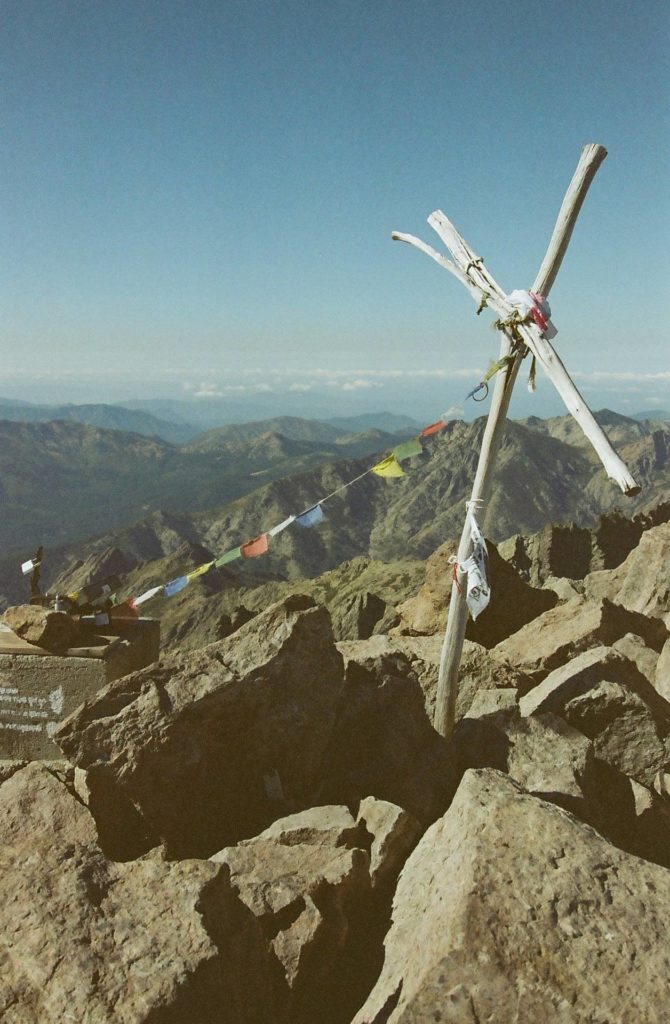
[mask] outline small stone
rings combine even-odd
[[[80,636],[79,623],[65,612],[54,611],[35,605],[23,605],[9,607],[4,613],[3,620],[17,636],[31,644],[50,650],[63,650],[75,645]]]

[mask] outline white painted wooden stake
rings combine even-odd
[[[579,393],[554,349],[534,324],[514,324],[515,330],[549,375],[569,410],[578,422],[596,450],[608,474],[627,495],[637,493],[639,488],[623,462],[616,454]],[[504,292],[442,211],[436,211],[427,220],[452,252],[454,263],[414,236],[394,232],[392,238],[407,242],[427,254],[461,281],[479,305],[484,301],[504,322],[513,316],[513,310]],[[490,492],[495,459],[500,445],[513,386],[525,351],[516,342],[510,326],[502,329],[500,356],[514,355],[513,362],[497,374],[471,498],[479,510],[478,517],[482,526]],[[579,163],[561,206],[547,252],[532,288],[534,292],[547,296],[556,278],[582,204],[595,173],[607,154],[603,146],[590,145],[583,148]],[[458,687],[458,673],[468,614],[464,595],[463,576],[457,570],[458,582],[453,584],[446,632],[442,652],[436,701],[435,728],[443,735],[449,735],[453,728]],[[469,556],[471,549],[470,527],[466,516],[458,552],[458,563],[462,564]]]

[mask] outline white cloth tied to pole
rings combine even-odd
[[[525,290],[515,290],[505,297],[508,303],[521,314],[522,320],[530,317],[540,330],[540,334],[548,340],[552,340],[559,333],[550,319],[551,309],[546,298],[538,293]]]
[[[490,587],[488,579],[488,557],[485,541],[471,508],[468,512],[473,549],[472,555],[464,562],[460,563],[458,567],[461,573],[467,574],[466,603],[473,620],[476,620],[479,615],[487,606],[490,600]]]

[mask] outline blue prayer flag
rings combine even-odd
[[[320,504],[317,504],[308,509],[300,515],[296,517],[295,522],[299,525],[306,528],[314,526],[322,522],[324,518],[324,515]]]
[[[175,595],[185,588],[188,584],[189,581],[187,576],[181,576],[165,584],[164,589],[164,593],[167,598]]]

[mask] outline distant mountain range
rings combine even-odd
[[[59,576],[61,585],[73,587],[107,571],[125,574],[129,595],[177,575],[267,529],[357,476],[398,438],[377,432],[332,440],[297,440],[273,431],[240,438],[238,429],[211,432],[180,448],[154,440],[71,424],[5,424],[0,424],[0,479],[2,483],[4,546],[20,544],[26,558],[41,540],[46,546],[47,583]],[[360,555],[385,561],[423,559],[445,540],[459,535],[473,478],[485,420],[468,424],[458,421],[432,440],[430,450],[408,462],[406,479],[390,480],[368,476],[327,503],[325,523],[313,530],[288,529],[277,537],[265,557],[211,573],[206,586],[237,579],[242,587],[270,580],[314,577]],[[487,522],[487,535],[497,542],[516,533],[533,533],[550,521],[591,525],[599,514],[617,509],[629,515],[670,499],[670,426],[641,423],[605,410],[597,414],[643,489],[636,498],[625,498],[607,478],[593,453],[573,430],[571,417],[508,423],[501,449]],[[17,600],[25,591],[15,556],[0,563],[0,594],[7,603]],[[332,426],[283,421],[282,427],[304,435],[312,428],[322,438]],[[96,532],[99,536],[62,547],[67,538]]]
[[[357,435],[317,422],[287,418],[212,431],[185,445],[175,446],[158,438],[62,420],[44,423],[0,421],[0,549],[35,548],[40,542],[52,547],[123,526],[159,509],[168,512],[194,511],[224,504],[249,493],[265,482],[299,473],[345,457],[357,458],[392,447],[400,437],[373,430]]]
[[[35,422],[72,421],[111,430],[131,432],[149,437],[157,437],[174,444],[179,444],[190,440],[201,431],[190,424],[160,419],[144,411],[124,408],[120,406],[103,404],[63,405],[59,406],[39,405],[0,398],[0,419],[15,422]]]
[[[249,422],[237,423],[227,401],[183,402],[172,400],[152,400],[115,405],[99,403],[90,404],[40,405],[24,401],[0,397],[0,419],[15,422],[30,422],[73,421],[111,430],[119,430],[162,439],[176,445],[185,443],[206,431],[230,428],[229,439],[249,437],[255,434],[274,430],[297,440],[335,440],[345,434],[379,430],[389,433],[416,433],[421,425],[409,416],[384,411],[348,417],[342,416],[321,421],[292,416],[280,416]],[[164,415],[154,415],[155,410]]]

